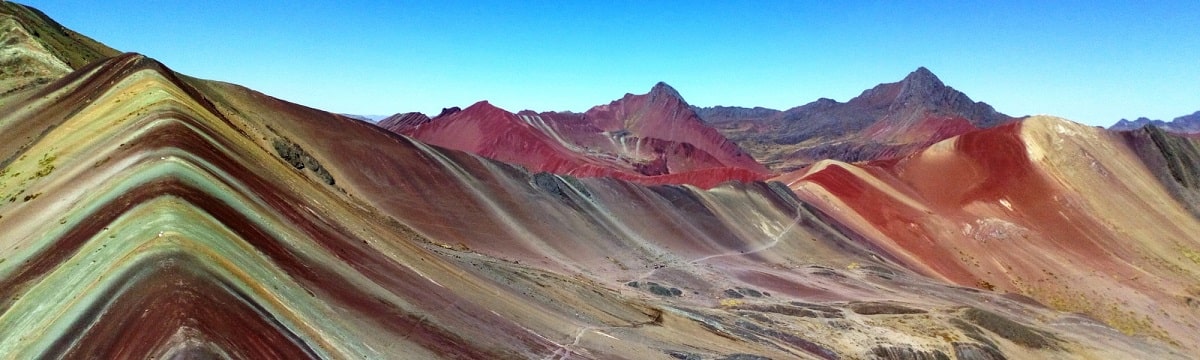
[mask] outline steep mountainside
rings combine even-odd
[[[1166,131],[1171,132],[1189,134],[1200,134],[1200,110],[1192,114],[1178,117],[1169,122],[1161,120],[1153,120],[1143,117],[1137,119],[1132,121],[1126,119],[1122,119],[1108,129],[1112,130],[1121,131],[1138,129],[1152,125]]]
[[[129,52],[91,63],[19,94],[0,95],[0,349],[9,358],[466,359],[634,358],[639,359],[1091,359],[1098,358],[1185,359],[1200,351],[1198,336],[1200,224],[1176,189],[1195,189],[1196,141],[1155,132],[1113,133],[1056,119],[1037,118],[955,137],[903,158],[857,164],[827,161],[769,182],[730,182],[707,189],[674,185],[649,186],[609,177],[578,178],[528,170],[475,154],[433,146],[364,122],[283,101],[236,85],[186,77],[145,56]],[[632,95],[593,114],[557,114],[647,135],[673,131],[639,110],[671,108],[661,97]],[[449,110],[423,127],[458,116],[488,122],[507,112],[482,103],[460,111]]]
[[[1146,126],[1139,129],[1121,133],[1133,147],[1137,154],[1166,188],[1177,198],[1182,199],[1181,203],[1200,219],[1200,138],[1180,136],[1169,133],[1155,126]]]
[[[447,111],[432,120],[419,113],[398,114],[381,122],[382,127],[433,145],[470,152],[494,159],[521,165],[532,170],[583,177],[610,176],[650,184],[689,184],[707,188],[726,181],[751,181],[764,179],[768,171],[737,146],[700,120],[674,89],[660,82],[649,93],[641,95],[629,94],[609,104],[595,107],[582,114],[522,111],[514,114],[483,101],[458,111]]]
[[[989,128],[1013,120],[1008,116],[997,112],[987,104],[973,101],[963,93],[945,85],[930,71],[922,67],[911,73],[899,82],[878,85],[845,103],[823,98],[811,103],[781,112],[772,112],[768,109],[722,108],[702,109],[698,112],[712,117],[705,119],[727,137],[740,145],[773,170],[790,170],[824,159],[852,162],[901,156],[923,148],[938,141],[979,128]]]

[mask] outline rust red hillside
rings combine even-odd
[[[410,136],[428,144],[475,153],[482,156],[523,166],[530,170],[582,177],[612,177],[648,184],[689,184],[705,188],[729,181],[754,181],[769,178],[769,171],[740,147],[703,122],[677,92],[665,83],[657,83],[648,94],[637,95],[629,94],[608,104],[594,107],[584,113],[524,111],[513,113],[481,101],[461,110],[451,108],[432,119],[418,113],[397,114],[380,122],[387,130]]]

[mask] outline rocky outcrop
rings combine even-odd
[[[917,349],[911,346],[878,346],[872,349],[870,359],[883,360],[950,360],[950,357],[945,353],[939,350],[923,350]]]
[[[983,345],[972,343],[959,343],[957,342],[953,344],[955,358],[959,360],[1006,360],[1007,358],[997,349],[991,345]]]

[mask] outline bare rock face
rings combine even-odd
[[[964,94],[944,84],[928,69],[920,67],[898,82],[879,85],[844,103],[825,98],[781,112],[773,112],[768,109],[724,108],[704,108],[699,113],[713,116],[707,120],[728,137],[752,153],[758,160],[774,170],[788,170],[821,160],[860,161],[895,157],[907,154],[946,138],[981,128],[989,128],[1013,120],[985,103],[973,101]]]
[[[435,115],[434,119],[445,117],[461,111],[462,109],[456,106],[452,106],[454,107],[443,108],[441,112],[436,116]]]
[[[924,350],[916,349],[911,346],[877,346],[871,350],[871,359],[886,360],[950,360],[950,357],[940,350]]]

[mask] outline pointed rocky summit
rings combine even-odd
[[[757,160],[775,170],[795,169],[823,159],[855,161],[889,158],[907,154],[946,138],[980,128],[989,128],[1008,122],[1014,118],[998,112],[986,103],[973,101],[966,95],[946,85],[930,69],[919,67],[897,82],[877,85],[845,103],[823,98],[782,112],[754,111],[744,108],[701,109],[700,113],[714,115],[708,121],[724,135],[752,153]]]

